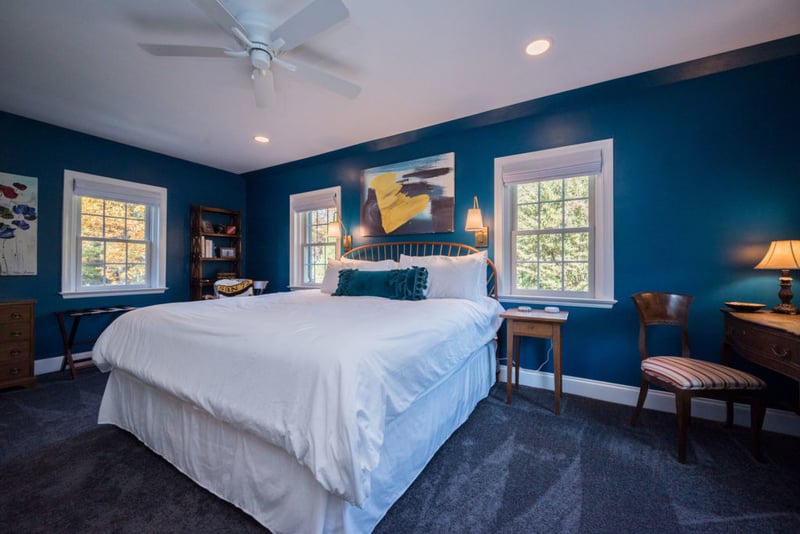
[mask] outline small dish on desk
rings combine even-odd
[[[760,310],[764,308],[765,304],[756,303],[738,302],[725,302],[725,305],[737,312],[755,312]]]

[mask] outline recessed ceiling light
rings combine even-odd
[[[549,49],[551,45],[551,40],[543,38],[541,39],[537,39],[533,41],[528,44],[525,50],[528,55],[535,56],[540,55],[544,53]]]
[[[257,143],[262,143],[264,144],[269,143],[270,139],[267,137],[258,135],[253,137],[254,141],[259,142]]]

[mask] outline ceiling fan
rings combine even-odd
[[[152,55],[178,57],[248,58],[253,68],[251,75],[257,107],[267,107],[275,94],[271,64],[276,64],[297,76],[348,98],[355,98],[360,92],[360,87],[350,82],[311,66],[285,60],[283,54],[297,47],[316,35],[348,17],[350,12],[340,0],[315,0],[272,31],[268,26],[266,13],[257,11],[244,11],[239,18],[232,15],[220,0],[192,0],[208,17],[229,33],[242,45],[243,49],[236,50],[214,47],[139,43],[140,47]]]

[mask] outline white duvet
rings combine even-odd
[[[358,506],[370,495],[369,474],[378,464],[385,423],[406,409],[417,398],[460,366],[464,358],[494,338],[503,309],[496,300],[431,299],[420,301],[399,301],[370,297],[334,297],[312,290],[247,297],[157,305],[134,310],[117,318],[103,333],[94,347],[93,358],[101,370],[120,369],[197,406],[229,424],[251,432],[286,451],[311,470],[317,480],[327,490]]]

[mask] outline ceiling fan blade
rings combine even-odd
[[[142,49],[151,54],[157,56],[195,57],[207,57],[211,58],[222,57],[230,57],[231,51],[224,48],[199,46],[181,45],[149,44],[147,43],[138,43]]]
[[[339,0],[315,0],[274,30],[271,35],[273,42],[281,38],[284,42],[280,50],[287,51],[293,49],[315,35],[343,20],[349,16],[349,12],[346,6]]]
[[[292,72],[298,77],[332,91],[350,99],[354,99],[360,94],[361,90],[359,86],[333,75],[310,66],[293,62],[288,64],[284,60],[276,63]]]
[[[209,18],[215,22],[227,32],[232,32],[235,27],[244,34],[247,33],[240,23],[225,7],[219,0],[192,0],[194,4],[200,8],[206,15]]]
[[[262,108],[269,107],[274,95],[274,81],[272,72],[268,69],[254,69],[251,76],[253,83],[255,98],[257,107]]]

